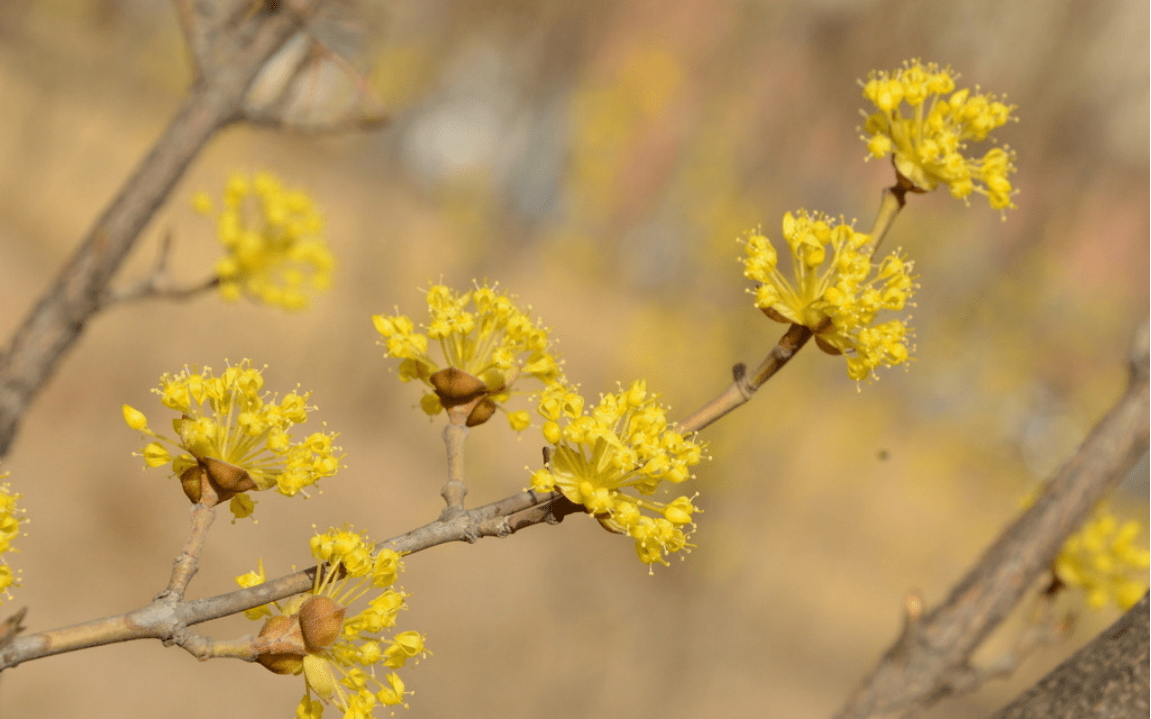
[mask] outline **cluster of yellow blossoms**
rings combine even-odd
[[[428,385],[420,406],[429,415],[459,407],[453,418],[473,426],[486,422],[511,397],[516,380],[529,376],[544,386],[537,399],[544,440],[550,444],[544,467],[531,474],[532,490],[558,493],[587,510],[607,530],[633,538],[638,557],[649,567],[688,547],[697,509],[690,496],[652,498],[687,479],[704,455],[703,445],[670,426],[664,408],[641,380],[602,396],[593,408],[564,380],[546,330],[495,286],[481,285],[461,294],[437,283],[425,293],[430,317],[425,326],[400,313],[372,317],[389,355],[400,360],[399,378]],[[393,586],[403,565],[397,552],[376,551],[366,536],[346,528],[314,536],[310,548],[320,566],[310,593],[248,610],[249,619],[266,620],[253,647],[259,663],[274,673],[303,675],[306,689],[295,714],[301,719],[318,719],[329,704],[351,719],[367,719],[376,706],[404,705],[405,685],[394,670],[427,653],[422,634],[409,630],[386,638],[408,596]],[[307,420],[309,393],[290,392],[281,401],[262,392],[263,376],[245,360],[216,378],[208,367],[161,377],[161,403],[181,414],[173,423],[176,440],[154,432],[141,412],[124,405],[127,425],[152,438],[141,454],[148,466],[170,465],[191,501],[230,499],[235,516],[249,516],[254,505],[246,492],[272,489],[290,496],[338,470],[340,456],[331,434],[320,431],[294,443],[288,430]],[[881,311],[902,312],[918,287],[912,262],[899,250],[874,263],[877,239],[827,215],[802,210],[784,215],[781,231],[791,256],[792,273],[780,272],[776,248],[759,230],[745,233],[744,276],[756,282],[755,303],[771,320],[807,327],[823,352],[846,356],[848,375],[857,381],[872,378],[877,367],[907,363],[911,331],[902,318],[876,323]],[[1012,118],[1013,107],[977,90],[956,90],[954,72],[914,60],[892,73],[874,71],[863,85],[863,95],[878,108],[866,120],[868,151],[875,157],[891,156],[904,191],[931,191],[943,183],[959,199],[982,193],[996,210],[1011,207],[1014,153],[995,147],[979,159],[963,155],[969,141],[981,141]],[[327,285],[333,261],[321,237],[322,220],[308,197],[262,172],[253,178],[235,172],[228,181],[218,219],[218,236],[228,253],[215,267],[226,299],[244,295],[294,310],[308,304],[308,292]],[[1145,589],[1131,574],[1149,568],[1149,552],[1132,547],[1140,525],[1119,522],[1103,510],[1066,543],[1054,566],[1061,582],[1085,589],[1090,606],[1135,604]],[[12,495],[0,487],[0,555],[20,529]],[[528,411],[508,412],[509,422],[517,432],[531,425]],[[236,578],[242,587],[266,582],[262,561],[258,570]],[[215,213],[210,198],[199,192],[192,204],[205,215]],[[0,590],[13,583],[11,570],[0,564]],[[351,604],[374,593],[360,612],[348,617]],[[439,343],[439,360],[428,354],[431,340]]]
[[[227,182],[223,196],[223,208],[217,219],[217,235],[227,254],[217,262],[215,269],[223,297],[232,302],[243,296],[291,310],[302,309],[308,305],[311,292],[328,288],[334,260],[322,236],[323,220],[311,199],[302,191],[285,189],[277,178],[268,173],[257,173],[250,179],[244,173],[234,172]],[[205,192],[199,192],[193,198],[193,208],[205,215],[214,215],[213,202]]]
[[[409,659],[425,656],[424,637],[416,631],[400,632],[386,640],[381,634],[395,625],[398,612],[406,607],[406,593],[391,588],[403,567],[398,553],[385,548],[373,554],[373,546],[366,535],[345,528],[312,537],[311,553],[320,564],[312,591],[283,602],[261,606],[245,613],[252,619],[268,617],[256,641],[257,661],[275,674],[304,674],[305,692],[295,714],[300,719],[320,719],[327,704],[334,705],[346,719],[369,719],[375,706],[404,705],[405,685],[394,670],[403,667]],[[261,562],[259,570],[236,578],[243,588],[259,585],[266,580]],[[349,605],[376,590],[380,590],[357,615],[348,616]],[[376,664],[390,671],[381,679],[375,675]]]
[[[1112,602],[1125,611],[1139,601],[1148,588],[1146,571],[1151,563],[1151,555],[1147,550],[1134,548],[1133,542],[1140,533],[1139,522],[1132,520],[1120,524],[1106,506],[1100,506],[1080,530],[1067,539],[1055,562],[1055,573],[1062,582],[1070,586],[1080,588],[1085,592],[1088,605],[1098,609]]]
[[[584,506],[608,530],[633,537],[639,558],[649,565],[659,562],[667,565],[664,556],[688,547],[686,527],[693,526],[692,515],[697,509],[686,495],[667,503],[649,499],[664,482],[679,483],[691,477],[690,468],[702,458],[702,446],[672,429],[666,420],[666,410],[648,393],[644,381],[636,381],[618,393],[602,395],[599,405],[584,413],[584,400],[577,392],[557,382],[544,389],[539,402],[539,412],[545,420],[543,435],[554,447],[546,467],[533,473],[531,480],[532,488],[543,493],[557,490],[573,502]],[[630,489],[640,496],[624,493]]]
[[[912,274],[913,262],[895,252],[876,265],[871,260],[869,235],[857,232],[851,226],[822,215],[800,211],[797,216],[787,212],[783,219],[782,230],[792,258],[794,283],[779,271],[777,253],[769,240],[759,232],[749,232],[745,237],[744,276],[760,283],[755,292],[755,304],[769,317],[780,322],[803,325],[811,329],[820,348],[832,354],[847,354],[848,375],[856,380],[868,379],[879,365],[894,366],[907,361],[910,355],[907,344],[910,331],[903,320],[892,320],[879,324],[874,321],[881,310],[900,311],[907,305],[917,285]]]
[[[984,141],[990,132],[1008,122],[1015,107],[1000,102],[992,95],[966,89],[955,91],[955,75],[950,69],[914,60],[892,73],[873,71],[863,85],[863,96],[879,110],[867,116],[864,139],[872,156],[881,158],[890,154],[898,172],[920,191],[932,191],[940,184],[947,184],[952,196],[966,199],[973,191],[987,196],[991,207],[997,210],[1012,207],[1011,196],[1013,191],[1008,175],[1015,171],[1013,151],[1003,148],[992,148],[981,158],[966,157],[963,153],[969,141]],[[907,117],[901,111],[902,102],[912,109]]]
[[[486,285],[459,295],[444,285],[434,285],[426,292],[430,321],[423,332],[416,331],[413,321],[405,315],[375,315],[372,319],[390,356],[401,360],[399,375],[404,382],[419,379],[432,388],[420,402],[426,414],[434,415],[446,408],[478,401],[467,418],[468,427],[482,424],[510,398],[513,383],[522,376],[532,377],[546,384],[560,377],[559,361],[551,351],[547,329],[531,321],[528,315],[514,304],[515,298]],[[518,431],[525,429],[531,422],[527,411],[509,412],[509,423]],[[443,367],[428,354],[429,340],[438,341],[443,358]]]
[[[12,546],[13,541],[20,533],[20,526],[23,521],[24,510],[16,505],[17,500],[21,498],[21,494],[12,493],[10,487],[6,482],[0,485],[0,556],[12,552],[19,551]],[[0,565],[0,591],[10,598],[9,589],[13,586],[19,586],[19,580],[5,559]],[[0,480],[8,477],[8,472],[0,473]]]
[[[192,502],[200,502],[208,485],[213,489],[217,502],[231,499],[230,508],[237,518],[250,515],[255,504],[246,493],[274,488],[283,495],[294,496],[324,477],[334,475],[339,467],[340,447],[332,445],[335,435],[321,430],[295,442],[288,430],[308,419],[310,393],[290,392],[281,399],[262,392],[263,376],[246,359],[236,366],[229,366],[219,378],[213,375],[211,368],[185,369],[176,375],[164,374],[156,392],[165,406],[181,414],[171,422],[177,438],[171,439],[150,429],[144,414],[125,404],[122,410],[129,427],[157,440],[149,442],[140,454],[150,468],[171,464],[173,474],[179,477],[184,491]],[[174,457],[163,444],[179,450]]]

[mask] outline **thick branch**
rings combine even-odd
[[[967,661],[985,637],[1002,621],[1044,570],[1048,570],[1066,537],[1086,519],[1096,504],[1115,487],[1148,447],[1148,363],[1146,324],[1140,331],[1131,358],[1131,378],[1126,392],[1092,431],[1069,462],[1052,479],[1034,505],[1008,527],[953,590],[947,600],[923,618],[909,621],[905,630],[837,716],[841,718],[888,717],[928,705],[952,692],[970,672]]]
[[[994,714],[990,719],[1100,719],[1122,717],[1147,717],[1149,713],[1148,693],[1149,681],[1149,649],[1148,594],[1100,635],[1010,704]]]

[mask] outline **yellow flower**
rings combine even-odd
[[[230,509],[237,518],[250,516],[254,504],[246,492],[273,489],[288,497],[304,492],[307,487],[338,472],[341,448],[332,444],[335,435],[322,430],[296,440],[288,432],[296,425],[304,423],[313,407],[306,405],[311,393],[290,392],[281,399],[262,391],[263,376],[246,359],[236,366],[229,366],[219,378],[208,368],[185,369],[176,375],[163,374],[159,389],[153,389],[165,406],[181,414],[171,422],[176,434],[175,440],[151,430],[144,414],[126,404],[122,409],[127,425],[152,439],[140,454],[149,468],[171,464],[173,474],[180,478],[183,490],[192,502],[200,502],[207,484],[215,491],[217,502],[231,499]],[[174,457],[165,444],[178,451]]]
[[[236,577],[236,581],[242,588],[249,588],[266,582],[266,574],[261,558],[258,562],[258,569]],[[267,604],[243,611],[246,617],[253,620],[257,620],[263,617],[273,615]]]
[[[311,554],[323,564],[309,593],[259,608],[257,616],[269,616],[256,642],[257,661],[275,674],[304,674],[306,692],[297,709],[297,717],[319,719],[325,705],[333,705],[347,717],[370,717],[373,707],[404,705],[404,683],[393,670],[381,678],[374,673],[375,664],[389,670],[402,668],[409,659],[427,656],[423,635],[413,631],[400,632],[388,639],[381,634],[394,626],[408,594],[391,588],[403,567],[398,554],[386,548],[375,553],[368,536],[343,528],[312,537]],[[263,565],[258,572],[236,577],[244,588],[263,582]],[[376,590],[381,590],[356,615],[348,616],[349,606]]]
[[[527,376],[548,384],[560,376],[560,363],[551,350],[547,329],[531,321],[528,314],[515,305],[515,297],[486,284],[459,295],[444,285],[435,285],[426,292],[430,319],[423,332],[418,331],[410,318],[403,315],[377,315],[372,318],[389,356],[400,359],[399,378],[406,382],[418,378],[431,388],[421,401],[421,408],[432,416],[446,408],[478,401],[468,418],[468,427],[482,424],[511,397],[513,383]],[[511,412],[508,417],[510,425],[519,432],[529,424],[523,412]],[[443,359],[443,366],[428,354],[429,340],[438,343]]]
[[[872,157],[892,155],[896,170],[919,191],[932,191],[940,184],[946,184],[956,198],[967,198],[973,191],[987,196],[991,207],[1000,210],[1014,206],[1011,201],[1013,189],[1008,176],[1015,171],[1014,152],[1006,148],[992,148],[981,158],[965,156],[968,141],[984,141],[991,131],[1016,118],[1011,115],[1017,106],[1003,104],[993,95],[967,89],[955,91],[955,74],[948,68],[913,60],[891,73],[872,71],[863,87],[863,96],[875,106],[877,111],[867,116],[864,139]],[[911,109],[906,116],[901,110],[904,103]]]
[[[276,177],[268,173],[257,173],[251,180],[244,173],[233,172],[224,191],[222,210],[217,218],[217,238],[227,253],[215,265],[222,297],[234,302],[241,296],[291,310],[302,309],[308,305],[311,292],[328,288],[334,261],[323,237],[323,220],[311,199],[300,190],[286,190]],[[200,192],[193,196],[192,204],[196,211],[209,216],[213,214],[213,203],[206,193]]]
[[[893,366],[908,361],[910,354],[907,342],[911,332],[903,320],[891,320],[876,325],[877,316],[881,310],[899,311],[908,305],[917,286],[912,272],[914,263],[896,251],[876,265],[868,252],[871,237],[819,213],[813,214],[801,210],[796,216],[789,212],[783,217],[782,232],[790,250],[794,280],[789,280],[778,268],[778,256],[770,241],[758,231],[749,231],[743,239],[745,245],[744,276],[761,284],[754,291],[756,305],[769,317],[780,322],[803,325],[811,329],[820,348],[829,354],[846,354],[849,376],[857,380],[869,379],[879,365]]]
[[[1146,549],[1137,549],[1132,543],[1141,531],[1140,523],[1133,520],[1120,524],[1105,504],[1096,508],[1094,516],[1085,523],[1080,530],[1068,538],[1055,561],[1055,573],[1064,584],[1083,589],[1088,605],[1098,609],[1112,602],[1125,611],[1138,602],[1147,589],[1147,570],[1151,561],[1151,555]]]
[[[665,408],[648,395],[645,381],[636,381],[616,393],[601,396],[599,405],[584,413],[584,399],[574,390],[557,381],[544,389],[537,410],[545,420],[543,435],[555,447],[545,468],[532,473],[531,487],[540,492],[558,491],[573,502],[584,506],[607,530],[633,537],[639,558],[649,565],[658,562],[667,564],[664,556],[691,546],[687,541],[696,508],[687,496],[665,503],[649,499],[664,482],[679,483],[691,477],[690,469],[703,457],[703,446],[668,426]]]
[[[16,502],[23,495],[12,493],[8,483],[1,483],[0,488],[0,555],[20,551],[11,545],[20,533],[21,525],[24,521],[24,509],[17,506]],[[20,586],[19,578],[7,563],[7,558],[2,558],[0,562],[0,590],[6,598],[11,599],[10,589],[15,586]],[[0,474],[0,479],[5,479],[10,475],[7,471]]]

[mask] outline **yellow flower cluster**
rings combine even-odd
[[[20,534],[20,526],[23,521],[24,510],[15,504],[22,495],[11,492],[10,487],[6,482],[0,486],[0,555],[18,551],[12,545],[13,540]],[[9,589],[14,586],[20,586],[19,580],[5,559],[0,565],[0,592],[11,599]],[[0,479],[8,478],[9,472],[0,473]]]
[[[879,110],[867,116],[864,139],[872,156],[881,158],[891,153],[897,171],[920,191],[932,191],[941,183],[948,186],[952,196],[966,199],[973,191],[987,196],[993,209],[1015,207],[1010,200],[1014,190],[1007,176],[1015,171],[1013,150],[993,148],[981,158],[964,156],[968,141],[984,141],[990,132],[1008,122],[1015,107],[998,101],[996,96],[966,89],[955,91],[955,74],[949,69],[914,59],[892,73],[872,71],[863,87],[863,96]],[[902,102],[911,108],[907,117],[901,111]]]
[[[1147,570],[1151,561],[1148,550],[1134,548],[1133,542],[1140,532],[1140,524],[1133,520],[1120,524],[1107,507],[1101,505],[1079,531],[1067,539],[1055,562],[1055,573],[1061,581],[1070,586],[1082,588],[1086,593],[1087,603],[1094,608],[1101,608],[1111,601],[1125,610],[1137,603],[1147,589]]]
[[[657,562],[667,564],[664,556],[688,547],[686,526],[695,527],[691,517],[697,509],[686,495],[667,503],[648,499],[664,482],[679,483],[692,476],[689,468],[702,460],[702,446],[668,426],[665,409],[648,393],[644,381],[636,381],[618,393],[602,395],[598,405],[585,414],[583,397],[558,381],[545,388],[539,402],[539,412],[545,420],[543,435],[555,447],[545,468],[532,473],[532,489],[542,492],[558,491],[573,502],[584,506],[608,530],[633,537],[639,559],[650,565]],[[640,496],[624,493],[630,489]]]
[[[367,536],[345,528],[312,537],[311,552],[322,565],[310,593],[247,611],[249,618],[268,617],[256,641],[257,661],[275,674],[304,674],[305,693],[297,709],[297,718],[320,719],[326,704],[334,705],[348,719],[368,719],[376,706],[404,705],[405,684],[394,671],[381,678],[376,677],[375,665],[392,671],[403,667],[409,659],[425,656],[424,636],[414,631],[400,632],[388,639],[380,635],[395,625],[399,611],[406,608],[406,593],[391,588],[403,567],[399,554],[386,548],[373,555],[373,546]],[[265,582],[262,561],[258,571],[237,577],[237,583],[246,588]],[[375,590],[381,590],[353,617],[347,614],[351,604]]]
[[[372,319],[390,356],[401,360],[399,375],[402,381],[421,380],[432,389],[421,401],[422,409],[431,416],[446,408],[478,401],[468,417],[467,424],[473,426],[483,423],[510,398],[513,382],[524,376],[536,378],[545,384],[556,380],[560,374],[560,363],[551,351],[547,329],[531,321],[527,313],[515,305],[515,298],[486,285],[459,295],[444,285],[434,285],[426,293],[431,322],[418,333],[412,320],[404,315],[375,315]],[[508,413],[511,426],[519,432],[531,423],[527,411]],[[429,340],[438,341],[443,358],[443,367],[428,354]]]
[[[872,263],[869,251],[870,236],[856,231],[849,224],[838,223],[823,215],[800,211],[797,216],[789,212],[783,217],[782,230],[792,258],[794,284],[778,270],[778,254],[768,239],[757,231],[749,231],[745,237],[744,276],[760,283],[755,292],[755,304],[769,317],[780,322],[803,325],[811,329],[820,348],[831,354],[847,354],[848,375],[856,380],[868,379],[879,365],[893,366],[908,361],[910,354],[907,343],[910,331],[903,320],[894,320],[875,325],[875,318],[881,310],[900,311],[907,305],[917,286],[911,273],[914,263],[898,253],[893,253],[877,265]]]
[[[236,366],[229,366],[219,378],[213,375],[211,368],[185,369],[176,375],[164,374],[156,392],[165,406],[181,414],[171,422],[177,437],[173,440],[150,429],[144,414],[125,404],[122,411],[128,426],[154,439],[140,453],[149,467],[158,467],[171,463],[173,474],[179,477],[185,493],[192,502],[201,502],[208,484],[216,494],[216,501],[231,499],[230,509],[237,518],[251,515],[254,503],[245,492],[272,489],[291,497],[323,478],[337,473],[341,448],[333,445],[334,434],[319,431],[295,442],[289,432],[293,426],[305,422],[311,409],[307,404],[310,394],[292,391],[280,399],[262,392],[263,378],[260,371],[253,368],[247,358]],[[173,457],[164,443],[180,451]]]
[[[244,173],[233,172],[224,190],[222,210],[217,219],[217,235],[227,254],[217,262],[215,269],[223,297],[232,302],[242,296],[291,310],[302,309],[308,305],[311,291],[326,289],[329,285],[333,258],[322,236],[323,220],[311,199],[301,190],[286,190],[277,178],[268,173],[257,173],[250,179]],[[205,215],[215,214],[213,204],[207,193],[199,192],[193,198],[193,208]]]

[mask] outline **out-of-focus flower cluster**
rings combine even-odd
[[[1085,591],[1087,604],[1094,608],[1101,608],[1112,602],[1125,610],[1137,603],[1148,588],[1147,573],[1151,558],[1148,550],[1136,548],[1133,543],[1142,529],[1137,521],[1131,520],[1121,524],[1107,507],[1101,505],[1081,529],[1067,539],[1055,562],[1055,573],[1062,582]]]
[[[334,261],[323,237],[323,219],[311,199],[302,191],[285,189],[277,178],[266,172],[257,173],[251,178],[240,172],[233,172],[227,183],[223,195],[223,207],[217,217],[217,237],[227,254],[216,263],[215,269],[223,298],[233,302],[243,295],[252,299],[291,310],[301,309],[309,305],[311,293],[328,288]],[[193,198],[193,208],[209,217],[215,214],[214,204],[207,193],[199,192]]]
[[[9,553],[19,551],[11,544],[19,534],[21,525],[24,520],[24,509],[17,507],[17,501],[22,495],[11,492],[9,483],[0,483],[0,590],[6,597],[11,598],[9,591],[12,586],[20,586],[19,578],[9,565],[5,556]],[[1,472],[0,480],[7,479],[9,472]]]
[[[423,636],[415,631],[399,632],[386,639],[383,632],[394,627],[399,611],[406,608],[407,593],[392,588],[403,566],[397,553],[386,548],[374,554],[368,536],[343,528],[312,537],[311,552],[320,565],[312,591],[289,600],[255,608],[245,613],[252,619],[268,617],[256,641],[257,661],[275,674],[304,674],[305,692],[295,715],[304,719],[320,719],[326,705],[333,705],[349,719],[368,719],[376,706],[404,705],[405,684],[394,670],[402,668],[410,659],[426,656]],[[266,580],[262,563],[258,570],[236,578],[242,587],[258,586]],[[360,612],[347,616],[351,603],[372,594]],[[388,672],[377,677],[376,667]]]
[[[534,378],[544,383],[555,381],[560,375],[560,363],[551,349],[547,329],[532,322],[527,313],[516,306],[515,298],[486,285],[459,295],[444,285],[434,285],[426,292],[430,321],[420,332],[407,315],[376,315],[372,319],[390,356],[401,360],[399,375],[404,382],[419,379],[432,389],[421,399],[421,408],[431,416],[445,409],[478,401],[467,418],[468,427],[484,423],[511,397],[513,384],[524,377]],[[509,412],[509,423],[518,431],[530,425],[530,415],[525,411]],[[443,359],[443,366],[428,354],[429,340],[438,342]]]
[[[907,305],[917,286],[912,275],[913,263],[896,251],[877,264],[873,264],[869,248],[871,237],[823,215],[801,211],[796,215],[788,213],[783,217],[782,232],[790,251],[794,281],[779,270],[777,254],[769,239],[756,230],[745,235],[744,275],[760,284],[755,291],[755,304],[769,317],[780,322],[803,325],[811,329],[820,348],[831,354],[846,354],[849,375],[856,380],[868,379],[879,365],[894,366],[909,360],[908,336],[912,333],[903,320],[893,319],[876,325],[875,319],[881,310],[900,311]]]
[[[1010,121],[1016,106],[1003,104],[993,95],[967,89],[955,91],[955,74],[948,68],[913,60],[893,72],[872,71],[863,87],[863,94],[878,110],[868,115],[864,130],[869,152],[876,157],[892,156],[897,171],[920,191],[932,191],[940,184],[946,184],[956,198],[967,198],[973,191],[985,195],[994,210],[1014,207],[1011,201],[1013,190],[1008,176],[1015,171],[1014,152],[1006,148],[991,148],[981,159],[964,155],[968,141],[984,141],[992,131]],[[903,102],[911,108],[906,117],[901,110]]]
[[[568,210],[578,219],[596,226],[629,194],[626,189],[628,162],[633,161],[638,139],[672,112],[683,91],[685,70],[674,52],[657,44],[644,43],[637,47],[629,48],[610,71],[583,79],[572,95],[570,121],[573,131],[571,146],[569,181],[573,197]]]
[[[174,440],[151,429],[144,414],[125,404],[122,411],[128,426],[152,438],[140,454],[150,468],[171,464],[173,474],[180,478],[183,490],[192,502],[200,502],[209,484],[220,502],[231,498],[231,509],[236,518],[250,515],[255,504],[246,493],[274,488],[281,494],[292,497],[324,477],[334,475],[339,468],[340,447],[333,445],[335,435],[321,430],[295,441],[289,431],[308,419],[310,393],[290,392],[281,399],[262,391],[263,375],[246,359],[236,366],[230,366],[217,378],[209,367],[185,369],[176,375],[165,373],[156,392],[165,406],[181,414],[173,420]],[[164,444],[178,450],[174,456]]]
[[[686,548],[695,507],[686,495],[667,503],[649,499],[665,483],[677,484],[691,477],[690,468],[702,460],[702,446],[676,431],[667,422],[666,411],[647,390],[645,382],[637,381],[617,393],[602,395],[598,405],[585,414],[583,398],[576,391],[558,382],[547,386],[540,397],[538,409],[545,422],[542,434],[554,446],[546,467],[532,474],[532,489],[543,492],[558,491],[573,502],[584,506],[608,530],[633,537],[639,559],[648,564],[667,563],[664,556]]]

